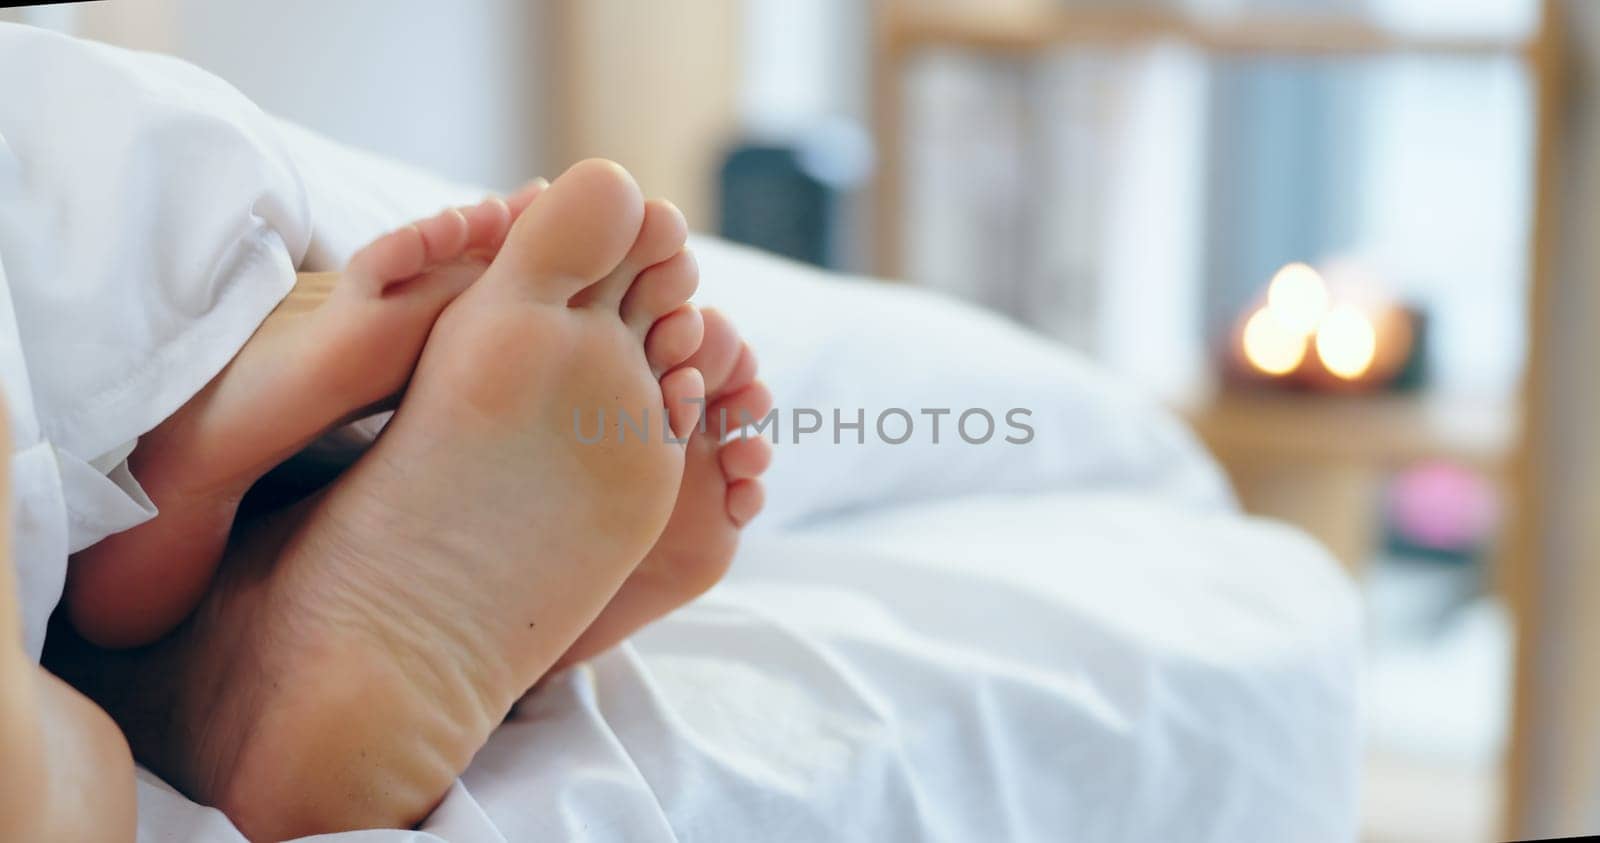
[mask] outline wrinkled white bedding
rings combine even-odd
[[[754,342],[781,407],[879,411],[888,408],[1030,408],[1037,439],[1027,446],[964,443],[834,444],[827,432],[793,445],[787,428],[770,481],[770,505],[724,586],[616,651],[554,679],[518,707],[422,831],[337,835],[337,841],[712,840],[1346,840],[1355,834],[1357,616],[1350,588],[1325,555],[1297,534],[1235,515],[1213,468],[1178,425],[1068,353],[983,314],[909,289],[842,280],[702,239],[703,303],[727,309]],[[374,233],[473,194],[260,116],[234,93],[192,68],[0,25],[0,200],[0,374],[16,420],[29,621],[53,606],[66,549],[148,516],[148,503],[118,465],[133,440],[213,374],[288,286],[291,267],[332,268]],[[226,820],[145,776],[140,785],[141,841],[237,840]],[[156,365],[163,376],[148,389],[124,388]],[[83,338],[116,337],[114,348],[87,349]],[[99,227],[134,228],[108,243]]]
[[[426,830],[444,840],[747,841],[899,840],[1274,841],[1351,840],[1354,835],[1354,623],[1341,578],[1301,536],[1272,526],[1128,495],[1067,493],[986,497],[839,519],[803,532],[751,540],[729,580],[699,602],[583,668],[568,672],[527,700],[491,741]],[[141,793],[153,839],[210,840],[223,820],[152,784]],[[164,836],[189,827],[208,829],[191,837]]]

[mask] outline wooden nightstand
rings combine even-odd
[[[1421,461],[1446,460],[1479,469],[1504,489],[1517,440],[1519,417],[1512,403],[1473,402],[1428,395],[1385,395],[1363,396],[1263,392],[1224,392],[1180,410],[1225,468],[1246,511],[1293,522],[1323,542],[1354,573],[1359,573],[1374,553],[1381,526],[1378,520],[1382,485],[1389,473]]]

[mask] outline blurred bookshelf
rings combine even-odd
[[[1150,8],[1071,8],[1059,3],[1016,2],[991,4],[945,1],[883,0],[878,11],[874,91],[874,123],[882,159],[876,190],[875,261],[878,276],[896,278],[903,274],[902,187],[897,151],[903,148],[904,73],[907,65],[919,52],[949,50],[1024,58],[1070,49],[1102,51],[1179,44],[1216,56],[1300,58],[1352,58],[1416,55],[1449,58],[1518,57],[1537,69],[1541,44],[1540,36],[1446,35],[1394,30],[1351,15],[1240,14],[1230,19],[1203,18],[1194,14]]]
[[[1539,1],[1539,23],[1529,32],[1460,34],[1442,30],[1392,27],[1356,14],[1292,14],[1280,10],[1206,14],[1152,5],[1070,4],[1045,0],[882,0],[877,5],[873,70],[873,125],[880,158],[873,192],[873,262],[879,276],[902,279],[924,243],[942,244],[951,229],[949,194],[928,203],[923,182],[907,177],[931,173],[950,179],[948,168],[930,167],[986,150],[972,141],[941,160],[921,151],[927,140],[912,126],[919,87],[913,84],[920,60],[952,56],[1028,96],[1028,64],[1065,56],[1115,56],[1173,46],[1206,60],[1351,63],[1412,58],[1447,63],[1512,61],[1528,82],[1531,187],[1527,244],[1526,372],[1539,372],[1548,362],[1548,304],[1558,187],[1556,138],[1562,136],[1561,81],[1571,69],[1563,48],[1561,3]],[[1530,659],[1544,650],[1544,628],[1530,620],[1539,613],[1532,560],[1541,552],[1523,514],[1537,507],[1541,449],[1532,434],[1548,424],[1537,378],[1527,376],[1508,398],[1465,402],[1428,393],[1367,397],[1201,392],[1203,399],[1179,401],[1177,407],[1236,480],[1247,508],[1284,516],[1321,537],[1353,571],[1370,553],[1371,500],[1386,468],[1415,460],[1443,459],[1475,468],[1502,486],[1510,518],[1496,544],[1495,589],[1510,606],[1516,628],[1517,681],[1504,781],[1502,832],[1514,836],[1530,824],[1531,712],[1537,709],[1525,671]],[[1061,185],[1032,180],[1024,167],[991,167],[966,179],[979,183],[967,193],[990,202],[979,239],[988,241],[998,261],[976,264],[988,270],[988,303],[1041,326],[1040,306],[1018,288],[1037,279],[1014,256],[1039,245],[1011,228],[1015,221],[1058,209],[1050,206]],[[981,126],[1034,157],[1063,135],[1022,106],[992,107],[970,90],[940,117],[944,127]],[[1083,224],[1082,208],[1055,230],[1055,276],[1067,284],[1060,297],[1081,302],[1092,290],[1093,256],[1085,257],[1103,231]],[[944,229],[921,239],[907,239],[917,209],[908,190],[924,191],[920,204],[933,206]],[[1064,202],[1091,203],[1101,189],[1090,153],[1089,183]],[[1306,476],[1320,476],[1323,495],[1307,494]],[[1362,513],[1368,524],[1342,518],[1338,513]],[[1071,92],[1092,106],[1094,93]],[[971,266],[953,268],[948,275],[970,274]],[[1010,210],[995,211],[1007,202],[1020,202]]]

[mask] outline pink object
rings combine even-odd
[[[1389,496],[1391,524],[1406,540],[1418,546],[1439,550],[1462,550],[1481,544],[1488,538],[1498,519],[1499,509],[1497,497],[1491,485],[1478,474],[1456,465],[1443,462],[1432,462],[1404,471],[1393,481]]]

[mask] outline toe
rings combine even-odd
[[[473,231],[473,221],[466,214],[473,209],[452,208],[410,227],[419,236],[422,246],[422,265],[416,268],[419,272],[436,263],[455,259],[468,247]]]
[[[541,177],[530,181],[510,196],[506,201],[513,217],[519,217],[550,185],[549,181]]]
[[[704,382],[700,371],[686,367],[674,370],[661,379],[660,385],[671,428],[676,438],[685,439],[692,433],[700,418],[704,407]]]
[[[366,292],[380,294],[391,285],[411,278],[423,272],[443,255],[450,257],[457,255],[465,248],[469,240],[471,226],[465,214],[460,209],[449,209],[435,216],[394,231],[374,241],[351,258],[344,276],[350,281],[346,285],[361,283],[366,285]]]
[[[493,283],[514,285],[547,303],[564,303],[585,288],[609,275],[630,252],[641,226],[645,206],[638,185],[626,171],[615,163],[593,159],[574,165],[537,198],[516,221],[491,269]]]
[[[688,359],[699,347],[703,334],[703,323],[699,310],[686,304],[657,321],[651,328],[645,342],[646,357],[653,374],[657,377]]]
[[[755,436],[748,438],[741,438],[730,441],[719,450],[719,461],[725,477],[730,481],[750,480],[761,476],[770,465],[773,457],[773,447],[770,441],[764,437]]]
[[[741,341],[734,364],[720,381],[715,391],[707,393],[718,397],[745,389],[755,382],[758,368],[756,358],[748,343]]]
[[[514,218],[512,209],[506,200],[496,197],[491,197],[474,207],[462,209],[462,213],[468,223],[468,234],[464,252],[476,255],[490,257],[497,253],[503,245]]]
[[[667,260],[682,251],[687,238],[687,224],[681,212],[672,204],[663,200],[652,200],[646,203],[643,222],[637,238],[628,254],[606,279],[585,290],[571,303],[575,306],[598,306],[615,309],[644,270]]]
[[[741,480],[728,487],[726,498],[726,510],[729,517],[737,526],[743,527],[756,517],[763,508],[765,499],[764,488],[759,480]]]
[[[651,266],[640,274],[626,293],[621,304],[621,317],[642,338],[656,321],[688,301],[698,287],[700,269],[691,251],[682,249],[665,261]]]
[[[704,325],[704,335],[699,348],[686,363],[700,369],[705,377],[710,395],[715,395],[726,391],[726,383],[738,364],[742,346],[742,339],[730,320],[715,308],[701,308]]]
[[[725,438],[727,434],[742,427],[760,422],[773,408],[774,400],[770,390],[762,383],[754,382],[732,393],[707,393],[713,396],[707,408],[708,432],[715,434],[718,439]]]

